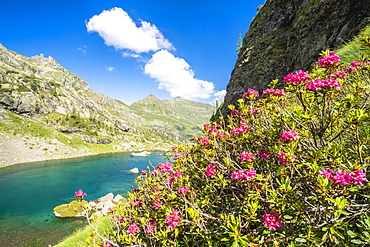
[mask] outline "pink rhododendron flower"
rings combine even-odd
[[[323,86],[331,88],[336,88],[337,91],[338,89],[339,91],[340,87],[342,87],[342,84],[338,83],[338,81],[336,80],[330,79],[326,79],[322,81],[323,85]]]
[[[206,145],[210,143],[209,142],[208,138],[200,138],[198,141],[198,143],[202,145]]]
[[[329,169],[324,169],[318,174],[327,178],[331,181],[334,181],[335,183],[344,185],[349,184],[358,184],[362,185],[362,182],[367,182],[366,175],[363,170],[359,170],[357,169],[352,172],[346,172],[341,169],[338,169],[335,173],[333,170]]]
[[[153,195],[155,198],[159,199],[160,195],[160,193],[157,193]]]
[[[240,180],[245,179],[248,181],[249,181],[253,180],[256,175],[257,175],[254,169],[249,169],[251,170],[246,170],[232,171],[231,178],[234,179]]]
[[[178,189],[178,193],[182,194],[186,194],[190,189],[185,186],[183,187],[179,187]]]
[[[181,220],[180,212],[177,210],[172,210],[170,214],[166,218],[166,222],[168,225],[167,229],[171,230],[171,231],[176,227],[177,227]]]
[[[176,153],[175,155],[174,153],[174,158],[177,159],[182,158],[182,154],[180,153]]]
[[[249,113],[255,115],[261,112],[261,110],[259,109],[251,109],[247,111]]]
[[[245,119],[242,119],[240,122],[240,127],[244,129],[245,130],[246,130],[250,129],[248,125],[249,124],[247,124]]]
[[[174,179],[178,179],[184,175],[180,172],[175,172],[173,176],[171,177]]]
[[[86,192],[85,194],[81,189],[75,192],[75,196],[73,197],[76,197],[80,199],[81,200],[86,196],[87,196]]]
[[[288,162],[294,162],[296,158],[296,156],[292,156],[292,158],[291,158],[286,154],[284,152],[280,152],[278,156],[278,162],[282,164],[283,165],[287,165]]]
[[[279,96],[285,96],[284,90],[283,89],[279,90],[281,89],[277,89],[267,88],[269,89],[265,89],[262,94],[263,95]]]
[[[176,146],[171,147],[173,150],[175,150],[179,147]]]
[[[230,112],[230,116],[233,116],[238,114],[238,111],[237,110],[233,110]]]
[[[162,202],[160,201],[156,201],[155,203],[154,201],[153,208],[158,209],[160,209],[162,206]]]
[[[284,129],[283,133],[280,138],[284,141],[291,141],[296,139],[300,137],[299,136],[298,133],[294,130],[285,131]]]
[[[277,212],[273,210],[271,210],[270,213],[267,213],[263,215],[263,217],[264,225],[270,229],[271,230],[276,230],[276,229],[281,227],[281,218]]]
[[[248,152],[245,152],[241,153],[241,161],[244,162],[244,161],[256,159],[256,157],[252,154],[254,153]]]
[[[244,127],[236,128],[233,127],[230,131],[230,132],[232,135],[236,135],[245,133],[247,129],[242,128]]]
[[[160,171],[166,174],[169,174],[173,172],[172,164],[171,163],[167,161],[168,162],[158,164],[156,167],[160,169]]]
[[[258,91],[252,89],[248,89],[247,92],[244,92],[242,97],[245,98],[255,98],[259,96],[259,95]]]
[[[268,151],[264,150],[260,150],[259,152],[258,150],[258,155],[263,159],[265,160],[270,158],[270,153]]]
[[[140,232],[140,229],[138,225],[137,224],[133,224],[129,226],[127,231],[129,234],[130,235],[134,235]]]
[[[228,136],[228,135],[222,132],[220,132],[216,134],[216,137],[221,138],[227,138]]]
[[[151,175],[153,176],[157,176],[158,174],[158,169],[153,169],[155,170],[151,171]]]
[[[306,89],[315,91],[323,89],[322,88],[323,84],[320,79],[315,78],[314,80],[310,82],[306,85]]]
[[[146,234],[149,234],[156,231],[157,229],[155,223],[156,225],[156,221],[152,220],[151,220],[145,229]]]
[[[210,124],[208,123],[207,123],[203,125],[203,128],[206,132],[209,128]]]
[[[330,75],[332,78],[342,78],[347,77],[347,74],[344,72],[336,72],[338,73],[334,73]]]
[[[215,171],[215,170],[217,166],[218,165],[215,165],[209,164],[207,168],[206,169],[206,176],[208,177],[212,177],[216,176]]]
[[[362,65],[364,64],[361,62],[351,62],[351,65],[354,67],[356,67]]]
[[[325,67],[329,67],[334,64],[340,61],[340,57],[338,56],[333,52],[332,52],[327,56],[322,58],[318,61],[319,65]]]
[[[355,66],[350,66],[345,69],[347,72],[355,72],[357,70]]]
[[[285,78],[284,76],[284,81],[286,82],[290,82],[290,84],[298,84],[306,80],[309,76],[309,74],[301,70],[299,70],[294,73],[296,74],[289,73]]]
[[[219,130],[215,127],[211,127],[213,128],[209,129],[209,131],[208,131],[210,134],[215,133],[219,132],[217,131]]]
[[[141,174],[145,175],[144,174],[148,173],[148,171],[147,170],[143,170],[142,169]]]
[[[140,200],[130,200],[130,204],[138,207],[141,207],[142,203]]]

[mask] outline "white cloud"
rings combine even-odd
[[[155,79],[159,82],[158,89],[163,89],[168,91],[173,98],[178,96],[192,100],[199,98],[204,99],[210,98],[214,91],[214,83],[194,78],[194,72],[191,70],[189,65],[184,59],[176,57],[166,50],[162,50],[155,53],[150,60],[144,67],[144,73]]]
[[[155,25],[145,21],[140,21],[140,26],[136,26],[135,22],[131,18],[123,9],[116,7],[110,10],[106,10],[99,14],[94,16],[87,22],[86,27],[89,32],[97,32],[104,40],[106,45],[115,47],[117,49],[128,49],[138,53],[161,50],[162,48],[169,49],[174,49],[173,45],[165,38]]]
[[[214,99],[211,103],[212,105],[216,105],[216,101],[217,102],[219,106],[224,100],[224,98],[226,94],[226,90],[222,90],[220,91],[219,91],[213,94],[214,98]]]
[[[123,52],[122,55],[124,57],[128,57],[139,58],[142,57],[138,54],[137,53]]]
[[[86,54],[87,53],[85,49],[81,48],[76,49],[79,50]]]
[[[111,66],[107,67],[106,66],[106,70],[111,72],[111,70],[112,72],[115,68]]]

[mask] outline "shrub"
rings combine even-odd
[[[366,177],[370,158],[369,143],[370,61],[363,60],[352,64],[350,69],[342,66],[336,54],[327,51],[311,73],[300,71],[290,74],[284,79],[287,84],[285,89],[274,88],[278,81],[273,81],[261,95],[253,90],[248,90],[238,102],[238,107],[230,106],[230,115],[210,124],[205,124],[203,130],[204,135],[194,139],[194,145],[175,147],[176,157],[174,163],[166,162],[143,172],[137,179],[138,187],[128,194],[129,202],[112,210],[112,230],[105,235],[106,245],[187,246],[326,246],[354,244],[365,242],[361,234],[368,233],[367,225],[358,219],[370,209],[368,181]]]

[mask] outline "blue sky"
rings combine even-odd
[[[185,1],[169,0],[146,1],[134,0],[66,0],[62,1],[38,0],[31,1],[21,0],[16,1],[6,0],[1,2],[0,29],[0,42],[9,49],[27,56],[43,54],[54,58],[69,71],[85,80],[94,91],[130,104],[151,94],[161,99],[171,99],[178,96],[192,100],[209,103],[224,93],[236,60],[236,51],[239,34],[244,35],[257,12],[256,8],[264,3],[264,0],[189,0]]]

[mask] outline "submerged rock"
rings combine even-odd
[[[54,215],[59,218],[78,218],[85,217],[87,212],[88,205],[89,205],[87,201],[83,200],[81,201],[77,201],[77,200],[69,203],[60,205],[54,208]]]

